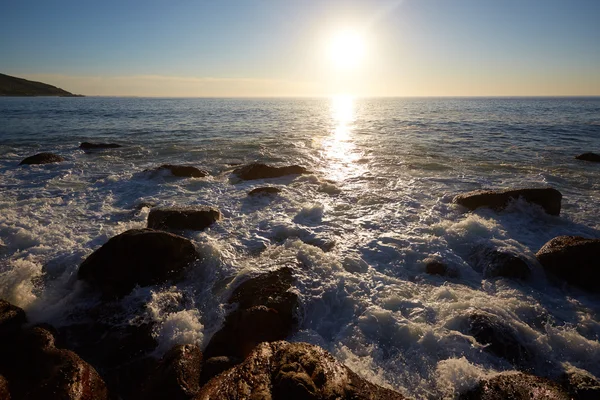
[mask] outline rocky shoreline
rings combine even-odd
[[[177,281],[191,264],[203,257],[191,241],[177,234],[186,230],[204,230],[223,217],[220,211],[213,207],[181,208],[151,208],[147,228],[129,230],[113,237],[87,257],[79,267],[78,279],[84,282],[90,294],[100,297],[98,305],[86,311],[79,322],[56,329],[46,324],[30,326],[23,310],[0,299],[0,399],[126,399],[149,398],[202,399],[237,398],[246,399],[406,399],[405,395],[376,385],[360,377],[326,351],[314,345],[285,342],[298,328],[299,298],[292,290],[297,264],[282,265],[241,281],[223,282],[233,290],[226,302],[232,306],[220,329],[214,333],[204,349],[192,344],[174,346],[160,360],[152,356],[158,342],[152,337],[152,323],[144,320],[145,304],[139,308],[140,324],[126,324],[121,299],[135,288]],[[519,340],[519,333],[493,315],[474,310],[460,330],[474,338],[483,350],[504,359],[521,372],[499,374],[460,394],[462,399],[547,398],[599,398],[600,383],[592,376],[570,372],[557,382],[528,374],[536,354]],[[556,284],[573,286],[598,294],[600,240],[560,235],[546,243],[536,254],[537,261]],[[552,187],[499,191],[480,191],[457,195],[453,202],[469,210],[485,207],[500,210],[519,199],[538,205],[550,215],[560,215],[562,194]],[[501,277],[523,281],[530,279],[532,267],[527,259],[500,249],[486,248],[474,255],[473,267],[488,278]],[[256,180],[311,173],[299,165],[276,167],[262,164],[250,164],[233,169],[232,176],[240,180]],[[206,172],[191,166],[163,165],[148,173],[166,171],[180,178],[206,177]],[[456,272],[442,260],[431,258],[424,268],[428,273],[457,278]],[[23,160],[22,164],[44,164],[64,161],[62,157],[49,153],[42,153]],[[249,196],[276,195],[276,190],[267,187],[250,191]],[[83,149],[111,149],[117,144],[88,144]]]

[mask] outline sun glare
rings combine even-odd
[[[339,69],[353,69],[359,66],[364,58],[365,52],[365,38],[360,32],[353,30],[342,30],[337,32],[331,37],[327,51],[333,66]]]

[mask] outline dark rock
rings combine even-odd
[[[1,375],[0,376],[0,399],[5,400],[9,400],[11,399],[8,381]]]
[[[476,312],[470,315],[469,314],[467,331],[482,345],[486,345],[485,350],[497,356],[505,359],[519,369],[526,369],[530,368],[533,356],[527,348],[520,343],[517,330],[507,324],[500,318],[491,314],[480,312]]]
[[[38,399],[74,399],[97,400],[109,398],[106,386],[94,368],[71,351],[55,347],[53,334],[42,328],[36,327],[22,333],[18,339],[11,343],[10,348],[3,348],[0,360],[0,372],[10,383],[11,395],[15,398]]]
[[[479,261],[483,264],[483,275],[485,278],[502,277],[516,279],[528,279],[531,274],[531,270],[527,262],[518,256],[507,252],[496,250],[486,251],[483,260]]]
[[[172,230],[203,230],[211,225],[215,222],[221,219],[221,212],[216,208],[205,206],[190,208],[155,208],[151,210],[148,216],[148,228]]]
[[[144,391],[145,385],[149,375],[155,370],[158,360],[153,357],[149,356],[136,359],[129,363],[124,364],[117,367],[104,370],[103,375],[111,393],[118,393],[120,399],[132,399],[130,400],[145,398],[140,396]]]
[[[557,384],[547,379],[522,373],[505,373],[486,380],[481,381],[476,387],[463,394],[458,398],[461,400],[505,400],[509,399],[550,400],[569,400],[570,398],[566,391]]]
[[[563,385],[569,392],[574,399],[579,400],[595,400],[600,399],[600,382],[593,376],[585,371],[580,370],[568,371],[562,376],[561,381]]]
[[[248,196],[252,196],[267,195],[280,193],[282,191],[278,188],[274,187],[260,187],[252,190],[248,193]]]
[[[169,233],[150,229],[132,229],[112,238],[101,247],[92,253],[81,265],[78,272],[78,279],[84,280],[92,287],[99,290],[105,299],[126,296],[136,285],[147,286],[162,283],[168,280],[179,278],[183,273],[185,267],[195,260],[198,256],[194,246],[188,239]]]
[[[4,300],[0,299],[0,339],[12,337],[14,335],[19,333],[21,328],[27,321],[25,313],[22,309]]]
[[[525,201],[539,205],[550,215],[559,215],[561,207],[562,194],[558,190],[551,188],[539,188],[535,189],[525,189],[500,191],[480,190],[458,195],[452,201],[471,210],[474,210],[480,207],[489,207],[496,210],[504,209],[511,201],[522,197]]]
[[[589,239],[577,236],[559,236],[552,239],[548,242],[536,253],[536,257],[545,270],[571,284],[595,293],[600,293],[600,239]]]
[[[575,157],[576,159],[581,160],[595,162],[600,162],[600,154],[590,153],[592,152],[586,152],[588,153],[584,153]]]
[[[179,345],[172,348],[160,361],[153,372],[149,376],[143,395],[143,399],[167,399],[184,400],[193,398],[200,391],[200,378],[202,358],[202,354],[198,346],[191,345]]]
[[[221,356],[217,356],[206,360],[202,366],[202,369],[200,379],[200,385],[202,386],[212,378],[242,362],[244,360],[237,358],[233,357]]]
[[[200,178],[208,176],[209,174],[208,172],[197,168],[192,166],[178,165],[174,165],[166,164],[162,165],[155,170],[159,171],[164,170],[170,170],[171,174],[177,177]]]
[[[236,288],[229,300],[230,304],[237,303],[239,307],[226,316],[223,328],[214,334],[206,348],[204,354],[207,359],[217,356],[227,356],[241,358],[245,358],[257,344],[266,341],[274,341],[284,339],[293,331],[297,323],[296,311],[298,307],[298,300],[297,295],[289,291],[294,280],[291,268],[285,267],[278,270],[263,274],[245,281]]]
[[[304,174],[308,173],[306,168],[296,165],[281,167],[275,167],[260,163],[255,163],[247,165],[234,169],[233,174],[244,180],[250,180],[274,178],[282,177],[287,175]]]
[[[123,146],[120,145],[115,143],[96,143],[84,142],[80,144],[79,148],[86,150],[101,149],[119,148]]]
[[[446,264],[434,258],[427,258],[423,261],[425,264],[425,271],[427,274],[454,277],[458,277],[458,272],[450,267]]]
[[[315,400],[328,399],[346,399],[359,400],[363,399],[398,400],[405,398],[398,393],[373,384],[360,377],[338,361],[322,348],[304,343],[291,343],[280,341],[271,343],[262,343],[248,356],[242,364],[222,373],[208,382],[202,389],[197,399],[225,398],[232,399],[237,398],[256,399],[291,400],[311,399]]]
[[[66,160],[64,158],[58,155],[51,153],[41,153],[28,157],[21,161],[20,165],[44,164],[61,162]]]

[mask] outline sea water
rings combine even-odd
[[[547,279],[534,255],[552,237],[571,234],[600,239],[600,165],[573,158],[586,151],[600,152],[600,98],[406,98],[364,99],[339,96],[325,99],[0,98],[0,297],[26,309],[31,322],[48,322],[59,327],[69,323],[71,314],[91,306],[86,287],[75,278],[79,264],[108,239],[129,229],[145,227],[149,207],[137,207],[142,203],[163,206],[211,205],[220,209],[225,218],[203,232],[184,232],[203,255],[181,282],[137,289],[123,300],[123,304],[148,304],[146,317],[156,322],[157,357],[178,342],[205,345],[223,321],[231,289],[249,276],[285,265],[295,266],[295,288],[301,302],[299,331],[288,339],[321,345],[353,370],[372,381],[418,398],[450,397],[492,374],[515,369],[505,360],[486,351],[462,328],[476,309],[496,315],[518,332],[520,342],[535,354],[532,373],[551,378],[576,367],[600,377],[600,297]],[[451,202],[456,194],[477,189],[548,187],[559,189],[563,195],[561,216],[548,216],[537,206],[517,201],[502,213],[483,208],[471,213]],[[524,282],[501,278],[485,279],[474,267],[477,252],[488,247],[518,253],[532,265],[532,278]],[[260,181],[239,182],[230,173],[238,165],[253,162],[306,166],[313,174]],[[167,173],[144,172],[165,163],[194,165],[211,172],[208,178],[178,179]],[[426,275],[423,260],[433,255],[459,272],[459,278]],[[39,152],[54,152],[67,158],[63,163],[19,167],[21,159]],[[85,153],[77,147],[82,141],[119,143],[122,148]],[[267,184],[282,189],[278,196],[249,198],[248,191]]]

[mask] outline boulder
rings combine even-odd
[[[122,297],[128,294],[136,285],[147,286],[162,283],[168,280],[180,278],[186,267],[196,259],[198,255],[193,244],[187,239],[170,233],[149,229],[132,229],[114,237],[90,255],[80,266],[78,272],[78,278],[88,283],[91,287],[100,291],[105,299]]]
[[[0,299],[0,339],[12,337],[19,334],[21,328],[27,321],[25,312],[20,308],[4,300]]]
[[[215,377],[204,386],[196,398],[198,400],[223,398],[232,399],[242,398],[247,399],[297,400],[306,399],[317,400],[324,399],[346,399],[359,400],[363,399],[400,400],[405,398],[398,393],[371,383],[360,377],[334,358],[331,354],[319,347],[305,343],[290,343],[283,341],[269,343],[262,343],[247,357],[243,363]]]
[[[522,198],[526,201],[541,206],[549,215],[559,215],[561,207],[562,194],[558,190],[551,188],[536,188],[533,189],[506,190],[502,191],[480,190],[458,195],[453,200],[454,203],[464,206],[470,210],[474,210],[480,207],[488,207],[497,210],[502,210],[508,205],[510,201]]]
[[[579,160],[594,162],[600,162],[600,154],[593,153],[589,152],[576,156],[575,158]]]
[[[482,258],[479,262],[484,276],[486,278],[502,277],[516,279],[528,279],[532,273],[528,263],[520,257],[514,254],[508,252],[497,250],[490,250],[485,252]]]
[[[238,358],[225,356],[217,356],[206,360],[203,364],[201,373],[200,378],[200,385],[202,386],[212,378],[242,362],[243,360]]]
[[[450,267],[446,264],[432,257],[428,257],[423,261],[425,264],[425,271],[427,274],[454,277],[458,277],[458,272]]]
[[[502,319],[494,315],[479,311],[469,315],[467,325],[467,333],[473,336],[481,345],[486,345],[485,350],[497,356],[505,359],[519,369],[526,369],[530,368],[533,357],[529,349],[520,343],[517,330],[504,322]]]
[[[164,355],[154,370],[150,374],[146,383],[142,397],[149,400],[156,399],[165,399],[184,400],[191,399],[200,391],[200,377],[202,358],[202,354],[198,346],[189,344],[187,345],[177,345]]]
[[[244,359],[256,345],[262,342],[280,340],[284,339],[291,334],[297,323],[296,313],[298,306],[298,298],[296,294],[289,291],[294,280],[291,267],[283,267],[281,269],[263,274],[245,281],[235,289],[228,301],[231,304],[237,303],[238,307],[227,315],[222,328],[213,335],[204,352],[204,356],[208,359],[216,356],[226,356]]]
[[[503,373],[489,379],[483,380],[474,388],[459,396],[459,400],[504,400],[509,399],[548,400],[569,400],[570,396],[561,386],[547,379],[522,373]]]
[[[0,359],[0,374],[4,376],[10,384],[10,391],[13,398],[39,399],[100,400],[108,399],[108,394],[106,386],[96,370],[71,351],[55,347],[54,335],[49,331],[39,326],[23,332],[19,338],[11,343],[10,348],[5,348]]]
[[[171,174],[177,177],[200,178],[208,176],[209,174],[208,172],[195,167],[194,166],[178,165],[165,164],[160,166],[161,167],[156,168],[156,171],[160,171],[167,170],[171,172]]]
[[[248,196],[253,196],[270,195],[279,193],[282,191],[278,188],[274,187],[261,187],[253,189],[249,193],[248,191]]]
[[[571,284],[595,293],[600,293],[600,239],[589,239],[577,236],[559,236],[552,239],[543,246],[536,254],[538,260],[545,270],[565,281]]]
[[[11,399],[8,382],[1,374],[0,377],[0,399],[5,400],[9,400]]]
[[[148,218],[148,228],[171,230],[203,230],[222,218],[220,211],[216,208],[205,206],[200,207],[186,208],[155,208],[151,209]]]
[[[600,399],[600,381],[586,371],[574,369],[574,370],[565,373],[561,378],[561,382],[575,400],[595,400]]]
[[[46,164],[51,163],[55,163],[65,161],[64,157],[51,153],[41,153],[28,157],[22,160],[19,165]]]
[[[253,163],[234,169],[233,174],[244,180],[252,180],[274,178],[282,177],[288,175],[304,174],[308,173],[306,168],[296,165],[280,167],[276,167],[260,163]]]
[[[118,148],[122,147],[121,145],[114,143],[98,143],[82,142],[79,147],[81,149],[86,150],[103,149]]]

